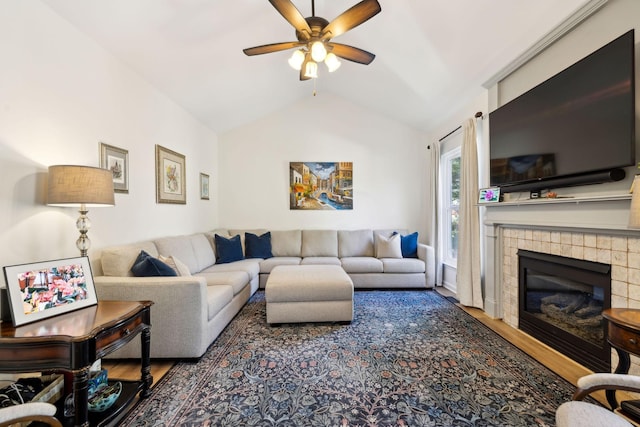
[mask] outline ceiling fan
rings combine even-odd
[[[370,64],[376,56],[364,50],[348,45],[332,42],[332,39],[354,28],[370,19],[381,11],[381,7],[377,0],[362,0],[330,22],[321,17],[315,16],[315,0],[312,0],[312,16],[305,18],[290,0],[269,0],[275,9],[295,28],[297,41],[284,42],[263,45],[244,49],[244,53],[249,56],[271,53],[290,49],[297,48],[288,63],[294,68],[300,70],[300,80],[306,80],[317,77],[317,63],[324,61],[331,73],[340,66],[339,58],[366,65]]]

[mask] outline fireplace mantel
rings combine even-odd
[[[482,206],[483,222],[485,270],[484,274],[485,312],[491,317],[504,319],[509,324],[513,324],[508,307],[511,303],[505,304],[505,277],[503,270],[510,257],[503,244],[506,230],[521,233],[520,245],[542,244],[551,253],[567,256],[560,252],[569,250],[566,242],[554,242],[554,252],[551,251],[551,242],[537,242],[533,237],[534,232],[539,236],[553,236],[557,239],[561,235],[563,239],[578,238],[585,235],[606,238],[632,239],[640,244],[640,230],[629,229],[627,225],[630,205],[630,198],[628,194],[615,194],[556,199],[515,200]],[[636,306],[640,309],[640,301],[633,301],[629,303],[625,302],[625,306]],[[614,302],[618,304],[622,302],[614,297]],[[527,246],[520,249],[532,249]],[[640,283],[639,288],[638,298],[640,298]]]

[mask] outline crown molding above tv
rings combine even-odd
[[[572,30],[596,12],[606,4],[609,0],[592,0],[587,3],[578,9],[570,16],[546,34],[533,45],[519,56],[505,66],[482,85],[486,89],[490,89],[539,54],[556,41]]]

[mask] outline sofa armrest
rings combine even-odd
[[[435,252],[434,248],[425,244],[418,243],[418,258],[425,262],[426,286],[434,287],[436,283],[436,271]]]
[[[207,286],[204,278],[196,276],[158,277],[128,277],[96,276],[94,279],[98,300],[118,300],[137,301],[146,300],[155,302],[151,309],[152,358],[154,356],[154,349],[160,346],[178,346],[172,348],[199,346],[203,335],[199,332],[206,328],[208,318],[207,309]],[[164,342],[159,342],[159,336]]]

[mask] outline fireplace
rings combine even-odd
[[[596,372],[611,372],[610,348],[606,339],[606,326],[601,313],[611,305],[611,265],[525,250],[518,250],[519,306],[518,314],[519,328],[576,361]]]

